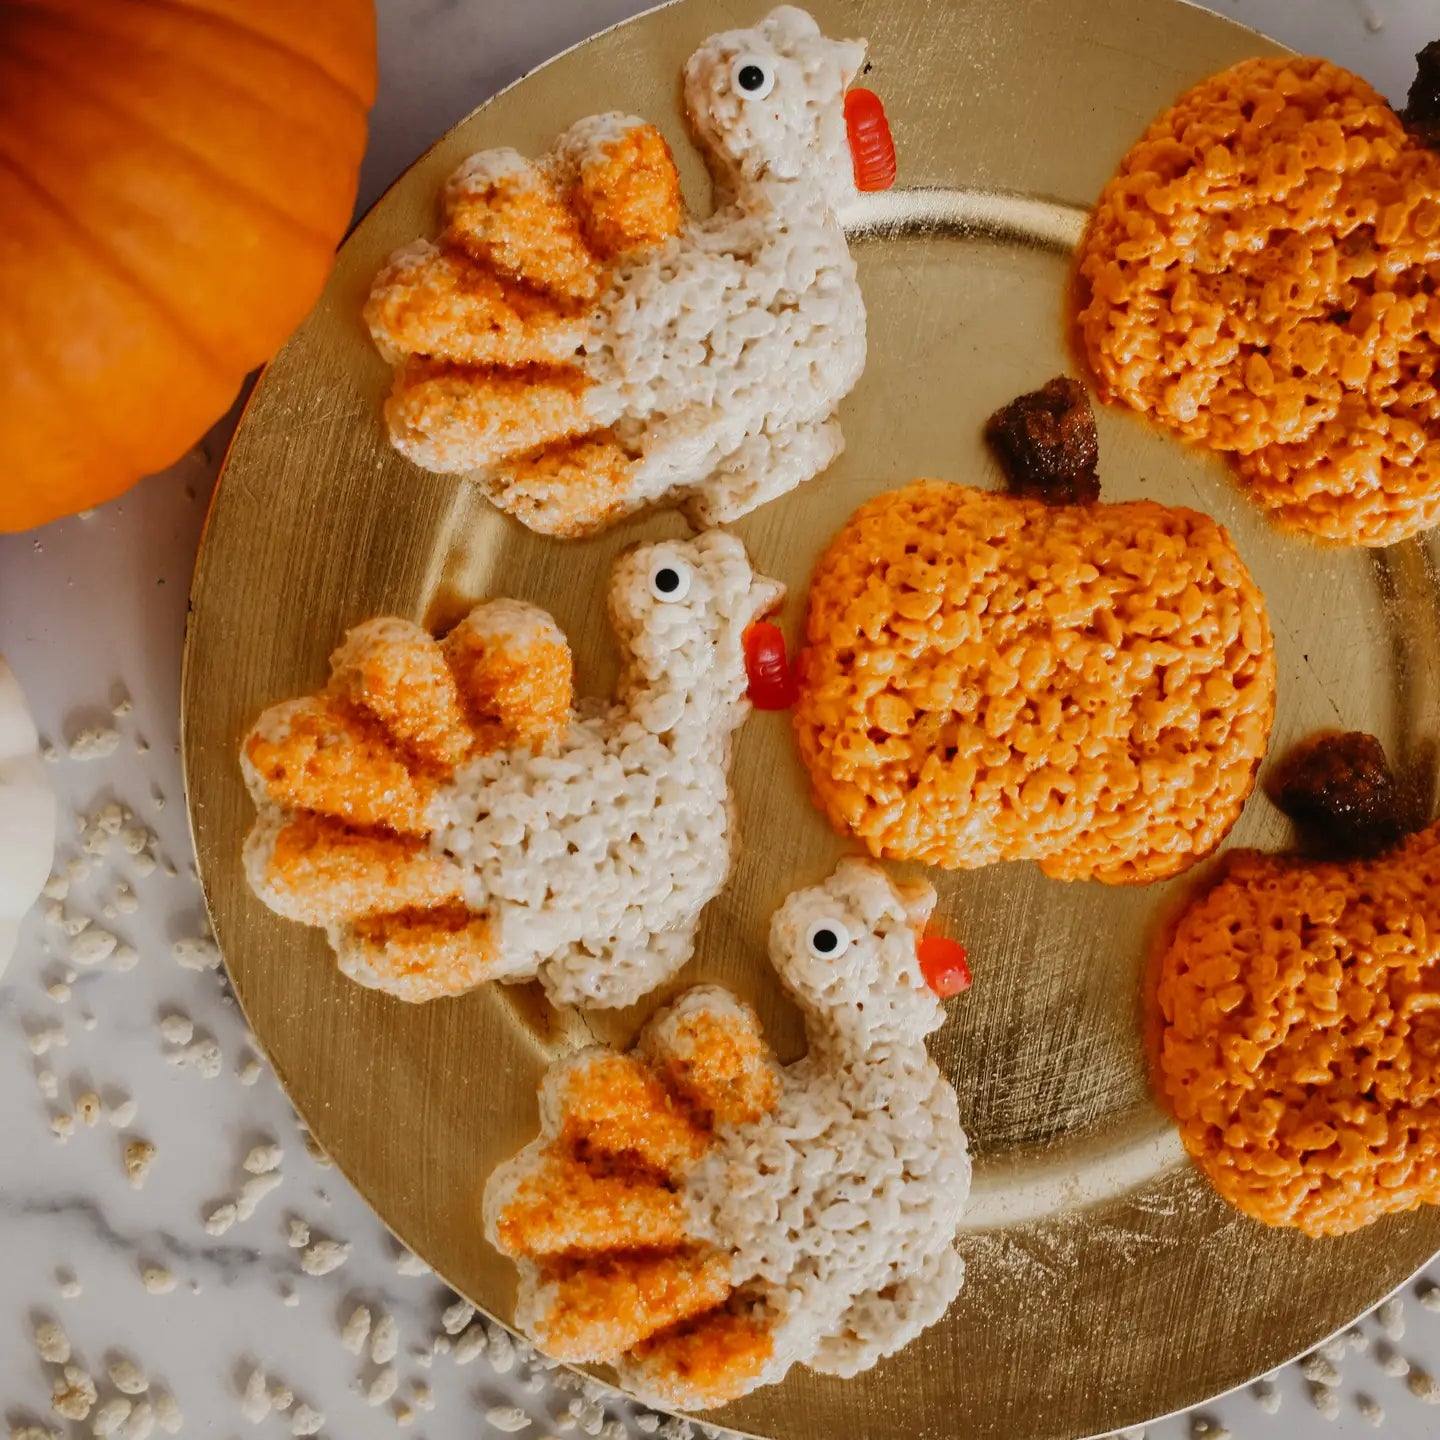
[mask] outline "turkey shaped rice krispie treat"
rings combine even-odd
[[[922,976],[916,945],[935,901],[929,886],[896,886],[874,863],[850,858],[824,883],[792,894],[772,920],[769,955],[804,1017],[809,1053],[790,1067],[779,1067],[751,1010],[722,988],[693,988],[648,1024],[630,1055],[594,1046],[554,1064],[541,1082],[541,1136],[494,1172],[484,1194],[487,1235],[521,1270],[516,1322],[547,1353],[570,1362],[614,1362],[625,1386],[655,1404],[690,1410],[718,1405],[780,1380],[794,1363],[843,1377],[865,1370],[940,1319],[962,1286],[963,1264],[952,1244],[969,1188],[970,1163],[954,1090],[926,1054],[925,1038],[943,1023],[944,1009]]]
[[[1084,492],[1093,480],[1093,428],[1082,445],[1081,387],[1061,380],[1000,413],[991,424],[996,443],[1030,449],[1032,474],[1011,479],[1025,494],[999,494],[927,479],[881,495],[860,508],[832,541],[812,577],[794,723],[817,803],[836,828],[863,841],[874,855],[968,870],[1002,860],[1035,859],[1052,878],[1139,884],[1177,874],[1213,851],[1238,818],[1265,752],[1274,711],[1276,662],[1263,600],[1223,528],[1199,512],[1147,502],[1051,505],[1028,491]]]
[[[465,474],[528,527],[557,537],[588,533],[652,502],[683,502],[705,525],[726,523],[821,472],[842,449],[835,407],[859,379],[865,359],[865,310],[836,207],[861,184],[872,189],[893,179],[893,150],[878,100],[868,92],[845,93],[864,58],[863,43],[827,40],[807,14],[787,5],[751,28],[712,36],[688,61],[684,75],[685,106],[715,181],[717,209],[704,221],[686,220],[673,158],[658,130],[635,117],[612,113],[579,120],[536,162],[506,148],[473,154],[451,177],[443,192],[443,228],[436,242],[418,241],[394,254],[375,281],[365,314],[378,348],[397,368],[385,419],[396,448],[425,469]]]
[[[1185,437],[1230,455],[1245,491],[1284,527],[1335,544],[1388,545],[1440,522],[1440,160],[1365,80],[1326,61],[1290,56],[1249,59],[1203,81],[1157,118],[1126,155],[1098,202],[1079,252],[1077,331],[1101,391]],[[1410,119],[1421,130],[1434,109],[1434,47],[1411,95]]]
[[[242,764],[259,812],[245,848],[246,873],[257,895],[278,914],[326,929],[342,969],[350,978],[413,1002],[462,993],[487,980],[540,980],[555,1003],[616,1007],[634,1002],[687,961],[699,912],[726,881],[735,839],[727,788],[732,734],[749,712],[742,638],[746,627],[781,601],[783,587],[754,573],[738,539],[713,531],[695,540],[644,545],[621,558],[611,576],[608,607],[624,663],[614,703],[573,705],[569,645],[546,612],[512,600],[486,601],[440,642],[412,622],[388,617],[356,626],[333,656],[331,682],[320,694],[275,706],[261,716],[242,747]]]

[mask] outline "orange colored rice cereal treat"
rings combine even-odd
[[[1188,1151],[1224,1200],[1267,1225],[1295,1227],[1311,1237],[1349,1233],[1389,1214],[1440,1201],[1440,826],[1430,825],[1373,858],[1339,862],[1245,853],[1236,857],[1220,880],[1185,910],[1161,959],[1158,1082]]]
[[[795,726],[817,803],[836,828],[861,840],[874,856],[969,870],[1001,860],[1034,859],[1053,878],[1140,884],[1177,874],[1211,852],[1235,824],[1266,748],[1274,708],[1275,661],[1263,600],[1221,526],[1197,512],[1145,502],[1051,507],[1039,500],[925,479],[875,498],[856,512],[827,549],[812,578]]]
[[[1283,527],[1334,544],[1388,545],[1440,522],[1440,294],[1440,162],[1364,80],[1323,60],[1291,57],[1247,60],[1199,84],[1163,113],[1129,152],[1100,198],[1079,252],[1077,337],[1102,395],[1150,416],[1182,436],[1230,456],[1243,487]]]

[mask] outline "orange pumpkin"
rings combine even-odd
[[[369,0],[0,0],[0,531],[20,530],[102,502],[178,458],[229,405],[246,373],[270,356],[306,313],[322,287],[351,214],[375,81],[375,21]]]

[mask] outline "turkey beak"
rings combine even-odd
[[[935,890],[925,881],[902,882],[895,885],[895,891],[905,911],[907,924],[918,940],[923,936],[935,907],[937,898]]]
[[[749,597],[752,608],[750,623],[770,616],[779,610],[785,598],[785,586],[781,583],[764,576],[756,576],[750,590]]]

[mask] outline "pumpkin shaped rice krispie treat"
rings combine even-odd
[[[516,1324],[556,1359],[615,1363],[625,1386],[653,1403],[690,1410],[720,1405],[782,1378],[794,1363],[844,1377],[865,1370],[940,1319],[960,1288],[964,1269],[952,1242],[969,1188],[970,1164],[954,1091],[927,1056],[924,1039],[943,1022],[944,1009],[923,978],[916,945],[935,898],[928,886],[898,887],[870,862],[851,859],[826,882],[791,895],[771,923],[770,958],[805,1017],[809,1054],[788,1068],[779,1066],[748,1007],[714,986],[693,989],[652,1020],[629,1055],[594,1046],[552,1065],[541,1084],[541,1135],[491,1176],[484,1195],[487,1236],[520,1267]]]
[[[1078,335],[1102,395],[1137,409],[1184,437],[1230,455],[1241,484],[1281,525],[1329,543],[1385,546],[1434,525],[1440,517],[1440,160],[1363,79],[1321,59],[1268,57],[1245,61],[1193,87],[1153,122],[1101,195],[1079,253]],[[1412,108],[1419,128],[1429,114],[1418,81]]]
[[[1030,446],[1028,494],[999,494],[927,479],[878,496],[857,510],[825,551],[812,577],[794,723],[816,802],[837,829],[862,841],[874,856],[968,870],[1003,860],[1034,859],[1052,878],[1141,884],[1179,873],[1214,850],[1238,818],[1266,748],[1274,708],[1276,663],[1263,601],[1223,528],[1203,514],[1149,502],[1050,505],[1036,494],[1086,490],[1095,455],[1061,418],[1084,397],[1073,381],[1017,401],[1028,414],[998,428],[1009,445]]]
[[[1158,986],[1160,1026],[1157,1072],[1162,1097],[1175,1116],[1185,1147],[1221,1196],[1251,1218],[1316,1236],[1350,1233],[1384,1216],[1440,1202],[1440,828],[1433,824],[1409,834],[1380,746],[1369,736],[1322,737],[1286,763],[1276,797],[1332,857],[1357,842],[1362,852],[1341,860],[1241,852],[1182,913],[1162,954]]]

